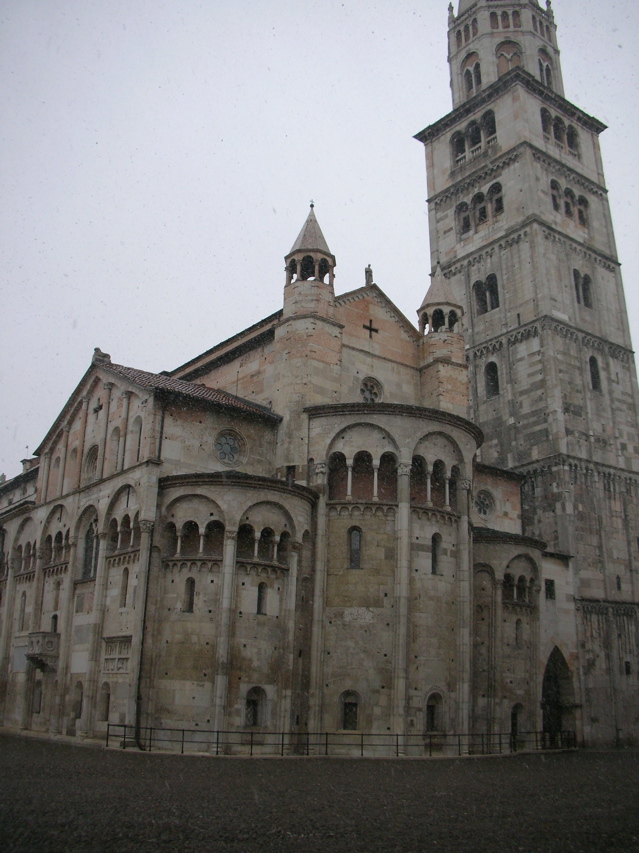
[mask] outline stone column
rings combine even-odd
[[[40,499],[42,503],[47,503],[47,496],[49,480],[51,457],[51,451],[44,451],[42,463],[42,470],[41,474],[42,478],[41,483],[41,488]]]
[[[123,390],[122,395],[124,400],[123,409],[123,413],[120,424],[120,434],[118,452],[117,471],[123,470],[125,457],[129,414],[131,391],[129,390]]]
[[[44,585],[43,549],[37,546],[35,557],[34,599],[33,602],[33,616],[31,624],[31,629],[33,632],[45,630],[49,630],[49,626],[43,627],[42,620]]]
[[[88,408],[90,400],[89,394],[82,397],[82,404],[80,428],[80,438],[78,448],[78,454],[76,462],[76,467],[74,488],[79,488],[81,484],[82,470],[85,443],[86,439],[86,431],[88,412]]]
[[[286,600],[284,612],[285,648],[285,658],[287,662],[281,685],[281,712],[279,726],[280,731],[290,733],[291,729],[292,685],[292,680],[294,664],[295,628],[295,613],[299,556],[301,549],[301,543],[291,543],[291,549],[289,563],[289,572],[287,580]]]
[[[98,551],[98,557],[95,578],[93,608],[93,623],[91,627],[91,632],[87,676],[83,694],[83,712],[78,728],[78,733],[91,735],[94,729],[96,708],[95,701],[97,690],[97,682],[101,672],[102,650],[102,642],[107,578],[108,572],[107,567],[106,546],[107,532],[100,532],[96,535]]]
[[[326,480],[327,466],[325,462],[315,464],[316,487],[319,492],[319,498],[317,507],[314,588],[313,617],[311,640],[309,717],[309,731],[316,732],[320,730],[322,721],[322,714],[324,646],[324,619],[326,588],[326,547],[327,525],[326,496]]]
[[[198,556],[202,556],[204,552],[204,547],[205,533],[204,529],[199,532],[199,545]]]
[[[378,501],[378,484],[379,462],[375,463],[374,461],[373,466],[373,501]]]
[[[352,487],[353,465],[353,460],[347,460],[347,489],[346,500],[352,500]]]
[[[70,700],[67,682],[70,665],[73,613],[73,606],[75,598],[75,579],[77,575],[77,537],[71,537],[69,541],[69,557],[61,616],[58,626],[58,631],[60,635],[60,643],[57,678],[58,682],[57,692],[54,701],[50,730],[54,733],[58,734],[63,732],[65,716],[65,706]]]
[[[107,398],[104,410],[104,422],[99,451],[99,457],[97,469],[99,479],[103,479],[107,448],[109,421],[112,394],[112,390],[114,386],[112,382],[104,382],[104,387],[107,393]]]
[[[395,577],[395,635],[393,665],[393,693],[391,728],[392,733],[403,733],[405,729],[407,690],[407,661],[410,557],[410,464],[400,464],[397,469],[398,481],[398,511],[396,526],[397,559]]]
[[[222,571],[222,588],[220,594],[217,644],[213,704],[213,728],[220,731],[225,728],[226,703],[228,688],[228,677],[230,650],[232,617],[232,610],[235,598],[235,570],[237,535],[237,530],[226,530],[225,535]]]
[[[129,693],[127,705],[127,722],[131,724],[137,721],[136,715],[138,704],[141,698],[138,694],[142,659],[148,583],[147,582],[150,560],[153,526],[153,522],[149,520],[139,520],[141,535],[137,576],[137,587],[134,608],[129,677]],[[133,583],[130,575],[131,592],[133,596]]]
[[[60,468],[60,480],[58,484],[57,495],[61,497],[64,493],[64,488],[66,469],[66,464],[68,451],[68,447],[70,428],[70,424],[65,424],[63,427],[64,436]]]
[[[458,702],[456,728],[459,733],[469,732],[470,728],[471,665],[472,647],[471,639],[473,630],[471,609],[472,595],[472,546],[469,527],[469,503],[471,483],[466,479],[459,479],[458,483],[460,487],[459,504],[460,517],[459,528],[457,580],[458,584]]]
[[[426,473],[426,502],[427,506],[432,506],[431,488],[431,475],[428,470]]]
[[[450,477],[445,477],[445,489],[444,510],[450,510]]]

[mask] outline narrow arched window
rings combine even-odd
[[[55,583],[54,587],[53,610],[56,611],[59,609],[60,594],[61,586],[61,581],[57,580]]]
[[[478,122],[475,121],[470,123],[467,130],[467,135],[470,148],[470,152],[471,156],[475,156],[481,151],[482,139],[481,128]]]
[[[562,119],[557,116],[553,122],[553,135],[555,142],[559,144],[562,148],[565,141],[565,125]]]
[[[504,10],[501,14],[501,24],[502,28],[507,29],[505,28],[510,28],[510,17],[508,12]]]
[[[438,332],[442,330],[445,326],[445,317],[444,313],[442,309],[435,309],[432,316],[432,329],[434,332]]]
[[[33,714],[40,714],[42,707],[42,691],[43,685],[42,680],[37,680],[34,685],[33,694]]]
[[[589,276],[585,275],[582,280],[582,291],[583,303],[585,307],[591,309],[593,308],[592,291],[591,280]]]
[[[188,577],[185,581],[183,606],[182,610],[186,613],[194,613],[195,584],[195,581],[193,577]]]
[[[457,166],[461,165],[465,162],[466,156],[466,141],[464,135],[460,132],[455,133],[451,139],[451,145],[454,165]]]
[[[136,512],[133,520],[131,548],[136,549],[140,549],[141,539],[141,530],[139,516],[139,512]]]
[[[140,416],[136,416],[132,423],[130,433],[131,440],[130,442],[131,448],[132,464],[135,464],[140,461],[141,455],[142,429],[142,419]]]
[[[190,520],[182,525],[181,536],[181,556],[197,556],[199,552],[200,544],[199,526],[197,522]]]
[[[475,308],[477,316],[480,316],[488,312],[488,306],[484,282],[478,281],[473,284],[473,289]]]
[[[57,633],[58,627],[58,616],[57,614],[53,614],[51,618],[51,623],[50,627],[51,633]]]
[[[576,204],[576,199],[574,193],[569,189],[564,190],[564,212],[566,216],[570,218],[574,218],[574,212]]]
[[[314,278],[315,274],[315,262],[311,255],[307,255],[302,258],[300,269],[300,278],[305,281]]]
[[[515,626],[515,644],[517,648],[521,648],[523,643],[522,638],[523,634],[522,623],[522,619],[517,619]]]
[[[110,704],[111,693],[110,690],[110,686],[108,682],[104,682],[101,687],[100,692],[98,715],[98,719],[103,722],[108,722],[109,718]]]
[[[483,193],[478,193],[473,197],[471,204],[471,208],[473,212],[473,216],[475,227],[479,226],[488,221],[488,214],[486,200]]]
[[[497,278],[494,274],[487,275],[485,286],[486,299],[487,307],[487,311],[492,311],[499,307],[499,292]]]
[[[443,731],[442,708],[442,697],[437,693],[429,695],[426,705],[426,732],[432,732]]]
[[[427,470],[425,461],[422,456],[414,456],[412,460],[410,479],[410,504],[425,505],[428,499],[428,493]]]
[[[123,518],[121,522],[119,534],[119,548],[122,550],[127,550],[130,548],[131,540],[131,524],[129,515],[127,513]]]
[[[358,451],[353,458],[352,473],[352,496],[354,500],[364,501],[368,501],[372,500],[374,491],[374,470],[372,456],[368,451]]]
[[[558,183],[553,180],[550,185],[553,209],[556,212],[560,212],[561,208],[560,203],[561,193],[561,189]]]
[[[573,125],[569,125],[567,129],[566,136],[567,145],[570,152],[577,155],[579,151],[579,143],[578,134]]]
[[[120,608],[126,608],[127,604],[128,591],[129,577],[129,573],[128,568],[125,567],[122,572],[121,578],[120,591]]]
[[[446,500],[446,467],[444,462],[440,458],[433,463],[431,477],[431,501],[434,506],[439,507],[444,507]]]
[[[482,80],[480,63],[478,62],[473,65],[473,76],[475,88],[476,92],[479,90],[482,84]]]
[[[491,214],[493,218],[496,218],[504,212],[504,207],[502,187],[501,183],[496,183],[490,187],[487,194],[491,210]]]
[[[361,569],[362,563],[361,559],[362,553],[362,530],[358,527],[353,527],[349,529],[348,534],[349,568],[357,570]]]
[[[467,69],[464,73],[464,78],[466,93],[469,96],[473,94],[473,77],[471,69]]]
[[[600,377],[599,366],[596,357],[592,356],[589,359],[589,365],[591,385],[592,389],[596,391],[601,391],[601,381]]]
[[[267,592],[268,588],[266,582],[262,582],[258,584],[257,595],[257,602],[256,613],[259,615],[266,615]]]
[[[265,725],[266,697],[265,691],[260,687],[253,687],[247,693],[245,703],[245,727],[262,727]]]
[[[490,25],[491,29],[499,29],[499,21],[498,16],[496,12],[491,12],[490,15]]]
[[[84,468],[84,483],[87,484],[94,481],[97,477],[97,466],[99,453],[99,449],[98,445],[93,445],[88,451],[85,457]]]
[[[515,596],[515,584],[514,577],[509,573],[505,573],[502,586],[502,596],[504,601],[513,601]]]
[[[84,539],[84,550],[82,570],[82,578],[87,579],[92,578],[95,574],[97,564],[99,548],[99,540],[97,537],[97,525],[96,521],[92,521],[87,528]]]
[[[581,276],[578,270],[574,269],[573,272],[573,276],[575,292],[576,300],[578,304],[581,304]]]
[[[359,722],[359,709],[360,699],[358,694],[354,691],[346,691],[340,695],[340,727],[344,730],[357,731]]]
[[[485,385],[486,397],[490,399],[499,395],[500,391],[498,368],[496,362],[490,362],[486,365],[485,372]]]
[[[550,112],[546,108],[542,108],[540,112],[541,115],[542,131],[545,137],[549,139],[552,133],[552,117]]]
[[[267,562],[272,562],[274,554],[274,532],[271,528],[267,527],[262,529],[258,543],[258,559]]]
[[[243,524],[238,528],[236,550],[238,559],[246,559],[250,560],[254,558],[255,542],[255,535],[253,527],[249,524]]]
[[[527,584],[525,576],[520,576],[517,581],[516,591],[516,595],[517,601],[523,603],[527,602]]]
[[[439,533],[435,533],[432,537],[431,542],[431,574],[436,575],[440,573],[440,562],[442,537]]]
[[[462,47],[463,41],[463,39],[461,30],[458,30],[456,34],[456,45],[458,49]]]
[[[490,145],[496,142],[496,133],[497,135],[495,113],[491,110],[489,110],[481,116],[481,125],[487,145]]]
[[[586,199],[580,196],[577,203],[578,221],[582,227],[588,227],[588,203]]]
[[[329,500],[342,500],[346,498],[348,481],[348,469],[345,457],[341,452],[331,454],[328,464],[328,496]]]
[[[468,24],[466,24],[464,28],[464,40],[466,44],[470,39],[470,29]]]
[[[318,277],[319,281],[324,282],[327,274],[329,273],[330,269],[328,261],[324,258],[322,258],[319,263],[318,272]]]
[[[478,22],[476,18],[474,18],[471,23],[472,35],[475,36],[478,34]]]
[[[107,538],[106,545],[107,553],[112,553],[117,550],[119,541],[118,521],[112,517],[107,530]]]
[[[456,216],[458,233],[461,238],[471,230],[471,220],[468,203],[462,202],[456,207]]]
[[[521,15],[519,11],[513,11],[512,16],[512,24],[513,28],[520,28],[521,26]]]
[[[621,579],[619,575],[617,575],[616,578],[616,587],[617,591],[621,591],[622,589]]]

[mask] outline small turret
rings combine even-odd
[[[297,314],[321,314],[328,317],[334,317],[334,271],[336,264],[334,255],[330,251],[314,212],[314,205],[311,201],[310,211],[302,229],[289,253],[285,256],[286,268],[286,282],[284,296],[284,315]]]
[[[468,379],[464,340],[461,330],[463,307],[450,291],[438,261],[427,293],[418,311],[420,332],[422,332],[420,370],[422,405],[467,416],[469,402]]]

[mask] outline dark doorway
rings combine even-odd
[[[574,728],[574,692],[569,668],[563,655],[556,646],[549,657],[544,674],[542,692],[543,732],[548,739],[550,748],[559,746],[562,732]]]

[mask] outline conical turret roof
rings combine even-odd
[[[303,251],[318,252],[333,257],[314,213],[314,205],[312,204],[307,218],[292,248],[288,255]]]
[[[445,305],[456,308],[461,309],[462,307],[458,300],[454,297],[444,277],[440,262],[438,260],[435,272],[431,275],[431,283],[429,288],[419,309],[419,312],[433,306],[440,306]]]

